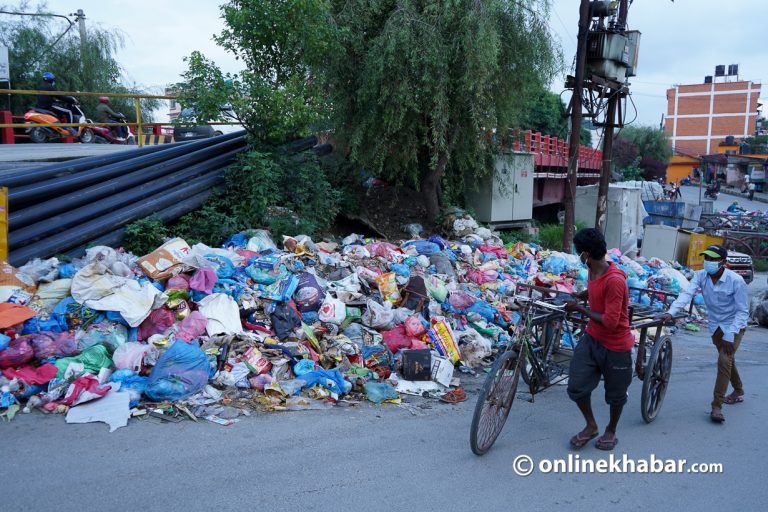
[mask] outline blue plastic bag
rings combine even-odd
[[[0,334],[0,351],[7,349],[10,341],[11,339],[10,337],[2,334]]]
[[[140,400],[142,395],[146,389],[149,378],[137,375],[132,371],[128,369],[121,369],[114,372],[109,380],[112,382],[120,382],[121,384],[120,391],[125,391],[130,393],[130,406],[136,405]]]
[[[423,255],[428,256],[437,252],[440,252],[441,248],[438,244],[424,240],[413,240],[405,243],[401,246],[405,249],[412,247],[416,250],[419,255]]]
[[[545,259],[541,268],[546,272],[554,274],[560,274],[568,271],[569,265],[566,259],[561,256],[553,255]]]
[[[367,397],[372,403],[380,404],[386,400],[393,400],[399,398],[397,391],[391,385],[381,382],[371,382],[366,383],[364,386],[364,390]]]
[[[205,259],[215,264],[216,264],[216,273],[219,278],[229,278],[234,275],[236,270],[234,265],[230,259],[226,257],[215,254],[209,254],[205,256]]]
[[[145,393],[150,399],[157,401],[169,400],[173,401],[187,397],[201,390],[208,382],[210,366],[207,356],[196,343],[187,343],[178,339],[174,344],[163,353],[149,376]]]
[[[405,264],[392,264],[391,267],[391,271],[395,272],[397,276],[408,278],[410,277],[410,267]]]
[[[74,265],[70,263],[66,263],[59,266],[59,279],[69,279],[74,277],[78,270]]]
[[[306,389],[318,385],[338,395],[341,395],[351,390],[351,383],[346,381],[338,370],[323,370],[321,369],[302,374],[299,378],[307,383],[301,389]]]

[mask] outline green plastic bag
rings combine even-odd
[[[445,302],[447,298],[448,294],[448,290],[445,285],[440,279],[435,276],[431,276],[424,279],[425,285],[427,290],[434,299],[441,303]]]
[[[112,366],[112,360],[108,353],[107,348],[103,345],[95,345],[88,348],[76,356],[62,358],[57,360],[54,364],[58,369],[56,376],[58,378],[63,378],[65,374],[66,370],[70,363],[83,363],[86,371],[97,375],[101,369]]]

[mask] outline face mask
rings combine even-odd
[[[704,265],[703,267],[707,274],[712,275],[716,274],[719,271],[720,267],[719,262],[715,261],[707,261],[705,260],[703,264]]]

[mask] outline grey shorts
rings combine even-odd
[[[627,391],[632,379],[632,351],[620,352],[609,350],[589,335],[585,333],[576,346],[570,365],[567,393],[574,402],[590,397],[593,390],[598,386],[601,376],[604,380],[605,396],[606,403],[610,405],[624,405],[627,400]]]

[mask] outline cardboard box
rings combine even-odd
[[[167,279],[181,272],[183,266],[181,262],[190,252],[190,248],[186,241],[180,238],[173,238],[154,251],[138,260],[138,264],[147,276],[153,279]]]
[[[402,374],[405,379],[411,381],[426,381],[431,380],[432,374],[431,370],[432,360],[431,351],[428,349],[421,349],[417,350],[402,350]]]

